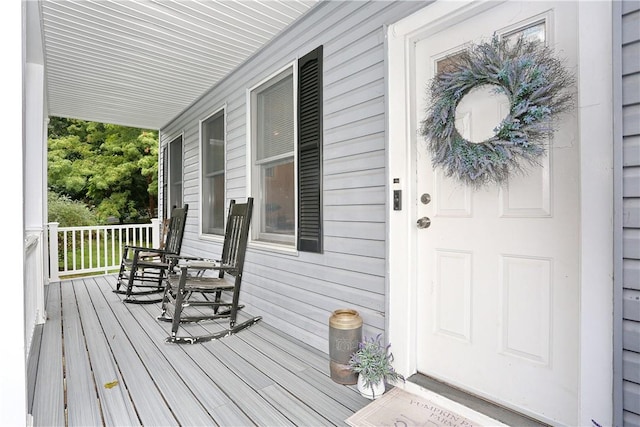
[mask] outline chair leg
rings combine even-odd
[[[222,291],[217,291],[219,292],[216,292],[214,301],[217,303],[218,303],[221,301]],[[214,314],[218,314],[219,306],[215,306],[214,310]]]
[[[121,261],[120,269],[119,272],[116,283],[116,289],[114,292],[120,291],[121,283],[124,275],[125,267],[124,257]]]
[[[179,281],[178,288],[176,291],[174,308],[172,324],[172,329],[171,336],[176,336],[180,325],[180,318],[182,313],[183,305],[185,298],[184,291],[185,287],[186,275],[182,274]]]
[[[168,318],[166,317],[167,307],[172,289],[170,282],[167,280],[161,303],[161,313],[159,317],[158,315],[158,320],[167,320]]]
[[[126,262],[124,262],[128,259],[129,253],[129,248],[125,246],[124,251],[122,255],[120,268],[116,285],[116,293],[120,288],[122,284],[122,280],[124,276],[124,273],[126,269]]]

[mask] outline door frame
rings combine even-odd
[[[580,280],[579,323],[581,334],[577,364],[579,371],[578,419],[581,425],[592,425],[591,419],[602,425],[611,425],[613,421],[613,207],[613,152],[614,148],[612,46],[612,2],[577,2],[577,50],[578,68],[576,75],[578,93],[575,110],[577,117],[580,148]],[[417,261],[413,259],[417,243],[414,152],[415,135],[409,135],[411,96],[417,95],[409,92],[412,66],[410,53],[416,37],[439,31],[501,3],[481,0],[477,1],[437,1],[386,28],[387,128],[388,145],[387,156],[387,255],[388,263],[387,288],[387,336],[394,354],[396,369],[406,377],[417,372],[416,318]],[[394,210],[393,195],[395,190],[401,190],[401,210]],[[416,386],[408,382],[402,387],[411,388]]]

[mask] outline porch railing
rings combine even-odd
[[[74,275],[85,275],[91,273],[102,273],[106,274],[118,270],[125,245],[131,245],[149,247],[159,247],[160,231],[160,221],[153,218],[149,224],[129,224],[71,227],[59,227],[57,222],[48,223],[49,233],[49,281],[57,281],[62,278]]]

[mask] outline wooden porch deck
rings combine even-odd
[[[171,324],[156,321],[160,305],[136,305],[123,303],[120,296],[113,293],[116,277],[107,275],[64,281],[47,286],[47,322],[38,329],[29,363],[29,407],[36,426],[124,426],[135,425],[158,426],[190,425],[225,426],[310,426],[345,425],[344,420],[368,403],[352,386],[343,386],[331,381],[327,355],[272,328],[263,321],[233,336],[217,341],[193,345],[165,344]],[[210,322],[193,327],[215,329],[216,325]]]

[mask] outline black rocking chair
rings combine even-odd
[[[168,256],[180,254],[188,209],[188,204],[181,208],[174,208],[169,221],[164,244],[157,248],[151,248],[129,245],[125,246],[116,285],[115,293],[126,295],[123,302],[141,304],[148,304],[161,302],[163,298],[135,297],[147,296],[162,293],[165,287],[164,282],[171,267],[173,259]]]
[[[255,317],[241,323],[237,323],[237,313],[244,306],[239,304],[239,299],[245,255],[252,212],[253,199],[249,197],[246,203],[238,204],[232,200],[229,209],[221,258],[219,261],[193,257],[175,257],[177,262],[167,281],[162,304],[162,313],[157,319],[172,323],[171,335],[165,341],[173,343],[197,343],[220,339],[240,331],[260,321],[262,317]],[[221,331],[198,336],[194,335],[184,336],[177,335],[181,324],[210,320],[229,318],[229,327]],[[233,276],[233,280],[229,279],[226,275]]]

